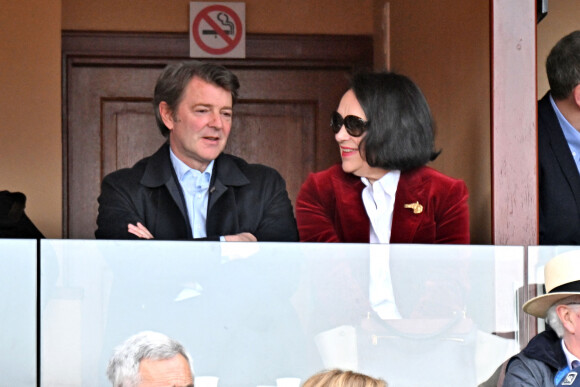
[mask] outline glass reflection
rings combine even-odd
[[[347,368],[382,378],[395,387],[427,382],[431,385],[476,385],[488,378],[503,361],[519,350],[518,301],[523,279],[523,247],[267,243],[83,241],[47,240],[42,245],[43,261],[58,261],[58,271],[51,294],[44,295],[47,306],[42,317],[42,382],[88,386],[108,385],[103,371],[114,346],[141,330],[158,330],[180,341],[193,357],[195,373],[202,380],[218,381],[218,386],[275,386],[278,380],[302,381],[324,368]],[[415,373],[417,361],[426,369],[419,374]],[[66,355],[71,361],[64,364],[58,361]]]

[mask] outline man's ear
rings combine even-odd
[[[160,115],[166,127],[170,130],[172,130],[174,125],[173,113],[169,105],[164,101],[160,102],[160,103],[158,107]]]
[[[580,329],[577,325],[577,319],[573,318],[573,313],[570,308],[564,305],[558,305],[556,308],[556,312],[562,324],[566,331],[573,333],[578,329]]]
[[[577,84],[572,91],[572,93],[573,99],[578,109],[580,109],[580,84]]]

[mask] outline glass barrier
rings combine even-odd
[[[520,332],[518,321],[524,277],[524,247],[275,243],[42,240],[42,280],[41,353],[41,385],[107,386],[106,366],[114,347],[135,333],[146,330],[161,331],[182,343],[192,356],[196,378],[195,387],[206,387],[210,376],[217,377],[219,387],[298,386],[314,373],[327,368],[353,369],[386,380],[390,386],[475,386],[489,378],[501,363],[520,349]]]
[[[1,239],[0,244],[0,374],[1,385],[31,387],[37,385],[36,368],[36,321],[37,279],[36,275],[37,249],[36,240],[8,239]]]

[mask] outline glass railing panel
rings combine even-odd
[[[193,356],[197,387],[204,387],[202,375],[219,377],[218,386],[276,386],[280,378],[294,378],[296,384],[324,368],[348,368],[383,378],[392,386],[428,385],[433,386],[475,386],[489,377],[503,361],[519,351],[521,334],[518,322],[523,275],[523,247],[275,243],[253,243],[47,240],[42,246],[43,263],[54,265],[52,270],[43,270],[41,333],[42,337],[41,378],[43,385],[106,386],[105,367],[114,347],[131,335],[143,330],[160,331],[180,341]]]
[[[37,240],[9,239],[0,239],[0,385],[32,387],[37,385],[37,372],[36,368],[37,350],[36,336],[37,286]]]

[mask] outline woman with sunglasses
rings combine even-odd
[[[331,117],[331,125],[343,163],[309,176],[299,192],[296,203],[296,214],[301,241],[326,242],[422,243],[468,244],[469,240],[468,192],[464,182],[447,176],[425,165],[436,158],[440,152],[434,151],[433,121],[429,107],[420,89],[408,78],[397,73],[360,73],[353,78],[351,88],[343,95],[337,110]]]

